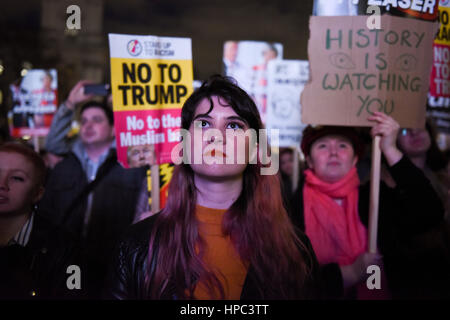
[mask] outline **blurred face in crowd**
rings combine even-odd
[[[155,163],[154,150],[154,146],[152,145],[139,145],[135,146],[129,147],[128,154],[128,163],[131,169],[132,168],[141,167],[147,165],[151,165]]]
[[[51,91],[51,87],[52,79],[48,74],[46,74],[43,79],[43,86],[46,91]]]
[[[272,49],[268,49],[264,51],[263,56],[266,63],[271,60],[276,58],[277,56],[277,52]]]
[[[195,174],[208,177],[221,178],[242,176],[248,162],[248,151],[249,147],[247,137],[245,141],[245,150],[238,150],[237,136],[230,141],[227,141],[226,132],[227,129],[232,130],[242,129],[244,131],[250,128],[248,123],[235,112],[232,107],[228,105],[224,105],[226,102],[214,95],[212,99],[214,106],[211,112],[207,113],[210,108],[210,101],[207,99],[202,100],[197,107],[195,112],[194,119],[190,126],[189,131],[192,138],[191,149],[192,156],[197,152],[201,152],[202,156],[202,164],[195,164],[192,158],[190,165]],[[204,141],[196,141],[193,137],[198,136],[200,131],[204,136],[209,129],[215,129],[221,132],[222,137],[218,137],[212,136]],[[226,155],[227,143],[233,143],[234,155]],[[238,153],[242,157],[242,152],[245,152],[245,161],[238,161]],[[222,163],[217,163],[214,159],[221,157]],[[233,156],[232,161],[226,160]]]
[[[427,152],[431,145],[431,140],[427,130],[425,129],[404,129],[401,130],[397,140],[398,146],[406,155],[410,156],[423,155]]]
[[[111,143],[114,137],[114,127],[110,124],[106,115],[104,111],[100,108],[95,107],[91,107],[84,110],[81,116],[80,136],[81,140],[85,146],[89,146],[102,145],[106,144]]]
[[[342,136],[336,135],[329,135],[318,139],[312,144],[309,155],[306,159],[309,167],[313,170],[316,176],[323,181],[330,183],[336,182],[343,178],[357,162],[357,157],[355,154],[351,141]]]
[[[238,43],[234,41],[229,41],[225,43],[224,50],[224,57],[229,61],[233,62],[235,61],[237,57],[238,47]]]
[[[283,173],[287,175],[292,176],[293,172],[293,162],[294,164],[293,154],[288,152],[286,152],[282,154],[280,158],[280,168]]]
[[[42,186],[38,185],[36,181],[37,179],[33,164],[20,154],[11,152],[0,152],[0,216],[10,216],[30,213],[34,204],[41,198],[44,190]]]

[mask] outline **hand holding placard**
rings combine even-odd
[[[372,127],[371,132],[372,137],[379,136],[381,137],[380,142],[380,148],[384,155],[389,165],[392,166],[400,160],[403,155],[397,147],[396,143],[399,130],[400,130],[400,126],[397,121],[381,112],[376,112],[371,116],[367,120],[376,122],[376,124]]]

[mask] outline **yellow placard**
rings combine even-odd
[[[434,42],[436,44],[446,45],[450,45],[450,8],[448,7],[439,6],[439,17],[440,27],[438,32],[436,35]]]
[[[192,60],[173,60],[117,58],[111,58],[111,80],[114,111],[155,110],[181,108],[187,98],[191,95],[193,90],[192,85],[193,74],[192,67]]]

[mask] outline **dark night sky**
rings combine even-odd
[[[104,10],[103,33],[106,39],[107,33],[148,34],[166,36],[188,37],[192,39],[194,63],[194,70],[196,78],[203,78],[212,73],[220,71],[221,53],[223,42],[227,40],[256,40],[280,42],[284,45],[284,59],[307,59],[308,18],[312,11],[313,0],[301,1],[247,0],[189,0],[105,0]],[[26,46],[34,47],[40,24],[41,1],[37,0],[3,1],[0,17],[0,40],[3,45]],[[54,12],[61,15],[67,16],[66,12]],[[83,22],[83,5],[80,4]],[[74,0],[73,5],[78,3]]]

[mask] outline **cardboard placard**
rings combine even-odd
[[[381,19],[381,29],[367,29],[367,16],[323,17],[310,17],[310,35],[308,50],[311,73],[310,82],[306,85],[301,97],[302,111],[302,122],[312,124],[358,126],[373,126],[366,118],[374,111],[381,111],[391,116],[399,122],[401,126],[410,128],[424,127],[426,103],[432,59],[432,47],[433,39],[438,27],[437,23],[383,15]]]

